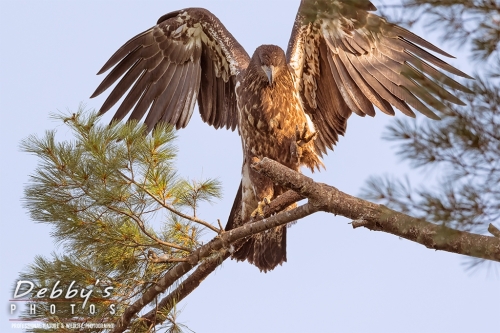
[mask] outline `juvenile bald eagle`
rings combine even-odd
[[[252,158],[269,157],[297,171],[303,165],[313,169],[322,167],[321,156],[335,145],[339,136],[345,133],[347,120],[351,114],[375,116],[375,106],[384,113],[394,115],[394,107],[412,118],[416,110],[433,119],[440,119],[433,111],[447,109],[442,100],[464,105],[461,101],[443,87],[469,92],[467,88],[441,72],[437,67],[464,78],[469,76],[427,52],[423,47],[447,57],[452,56],[418,36],[371,13],[376,9],[369,0],[301,0],[286,54],[279,46],[264,45],[257,48],[251,58],[244,49],[213,14],[202,8],[190,8],[172,12],[161,17],[156,25],[129,40],[108,60],[98,74],[113,68],[91,97],[98,95],[119,81],[99,111],[105,113],[131,88],[113,117],[121,120],[131,111],[130,119],[144,119],[149,131],[159,122],[167,122],[179,128],[185,127],[191,118],[196,100],[203,121],[217,128],[239,129],[244,155],[241,185],[234,206],[240,215],[235,221],[246,223],[261,212],[264,205],[284,190],[250,168]],[[286,261],[286,227],[279,227],[252,237],[234,253],[234,258],[251,262],[265,272]],[[237,227],[237,222],[225,229]]]

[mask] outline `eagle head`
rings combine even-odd
[[[257,48],[253,54],[251,62],[255,70],[262,79],[266,80],[271,87],[276,80],[276,79],[287,70],[286,59],[285,53],[280,47],[273,45],[262,45]]]

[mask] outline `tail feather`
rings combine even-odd
[[[256,266],[262,271],[266,272],[273,269],[278,265],[286,261],[286,226],[281,226],[253,236],[251,240],[253,244],[253,253],[249,253],[247,260]]]
[[[252,236],[236,244],[236,251],[232,254],[232,258],[241,261],[247,260],[256,266],[262,271],[266,272],[274,269],[279,264],[286,262],[286,226],[281,226]],[[233,204],[225,229],[227,231],[243,225],[244,223],[241,218],[242,204],[242,185],[240,181],[240,185]]]

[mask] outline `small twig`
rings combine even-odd
[[[172,263],[187,262],[187,259],[183,258],[171,258],[163,257],[163,256],[152,259],[154,258],[149,258],[149,261],[153,263]]]
[[[219,227],[220,231],[219,229],[219,234],[224,232],[224,228],[223,227],[221,224],[221,223],[220,219],[217,219],[217,220]]]
[[[363,227],[367,226],[370,222],[367,221],[363,219],[356,219],[358,220],[353,220],[350,224],[352,225],[353,229],[360,228],[358,227]]]
[[[184,258],[179,258],[169,257],[165,254],[159,256],[154,252],[155,251],[149,250],[147,255],[147,259],[151,262],[156,263],[172,263],[185,262],[188,261]]]
[[[490,222],[488,229],[489,232],[494,236],[498,238],[500,238],[500,230],[492,224]]]
[[[120,172],[121,176],[140,188],[140,189],[146,193],[159,204],[163,207],[175,214],[181,217],[191,221],[202,225],[219,234],[219,230],[211,224],[196,217],[191,216],[183,213],[179,211],[172,206],[166,203],[159,199],[152,193],[134,180],[130,178],[125,174]]]
[[[176,249],[185,251],[192,254],[192,250],[169,242],[165,242],[151,234],[146,230],[145,226],[143,221],[136,216],[132,214],[126,212],[119,209],[117,209],[111,206],[107,206],[107,208],[117,213],[125,215],[134,220],[144,234],[153,240],[162,245],[169,247],[176,248]]]

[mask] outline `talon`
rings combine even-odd
[[[307,143],[314,139],[317,135],[317,132],[313,132],[312,134],[311,132],[311,135],[305,137],[304,142]]]
[[[271,200],[269,198],[265,197],[264,198],[264,199],[258,203],[258,205],[256,209],[252,212],[250,217],[253,219],[257,218],[258,217],[263,217],[264,215],[264,208],[269,205]]]
[[[256,219],[258,217],[262,217],[263,215],[263,210],[260,202],[259,201],[258,207],[251,213],[251,217],[252,219]]]
[[[291,155],[299,160],[302,156],[302,149],[301,145],[300,140],[294,140],[296,141],[292,141],[290,145],[290,151]]]
[[[302,133],[301,138],[305,138],[306,137],[308,126],[307,128],[307,123],[304,123],[304,125]]]
[[[290,151],[292,156],[298,159],[300,159],[301,152],[301,148],[298,145],[296,141],[292,141],[290,145]]]
[[[305,123],[303,128],[301,132],[296,124],[295,135],[295,141],[292,141],[290,145],[290,152],[293,157],[297,159],[299,163],[302,156],[302,148],[312,140],[316,138],[318,132],[314,132],[307,134],[309,129],[307,123]]]
[[[303,129],[302,133],[299,133],[298,130],[298,126],[296,126],[296,137],[297,144],[300,148],[301,147],[308,143],[317,136],[317,132],[313,132],[309,135],[307,135],[308,127],[307,128],[307,123],[305,123]],[[298,136],[300,137],[297,138],[297,135]]]

